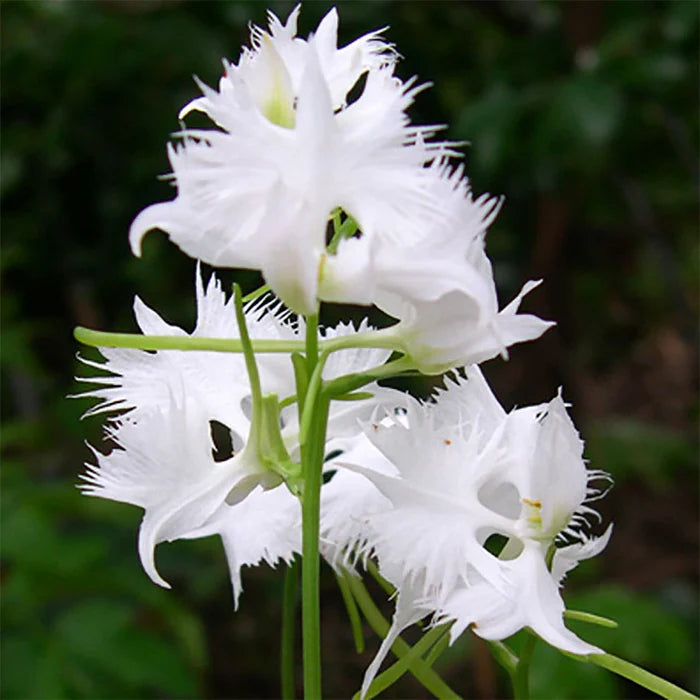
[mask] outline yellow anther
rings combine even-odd
[[[537,500],[532,500],[524,497],[521,499],[524,504],[537,508],[541,508],[543,506],[542,505],[541,501]]]

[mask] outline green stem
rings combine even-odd
[[[318,336],[318,314],[312,314],[307,317],[306,322],[306,330],[305,343],[307,370],[308,377],[311,377],[315,368],[318,358],[319,349]]]
[[[241,349],[243,353],[251,391],[252,407],[251,425],[258,430],[260,429],[262,415],[262,394],[260,378],[255,357],[254,351],[248,331],[243,306],[241,289],[236,283],[234,286],[234,297],[236,318],[240,337]]]
[[[82,344],[94,347],[114,347],[150,350],[212,351],[221,352],[242,352],[243,348],[240,339],[230,339],[187,336],[168,336],[146,335],[134,333],[112,333],[87,329],[82,327],[75,327],[74,332],[75,339]],[[302,340],[251,340],[253,349],[257,353],[287,353],[303,350],[305,346]]]
[[[304,483],[302,501],[302,597],[304,692],[305,700],[321,700],[320,609],[319,582],[320,561],[319,556],[320,492],[322,481],[322,471],[329,406],[329,400],[323,392],[316,396],[308,394],[306,398],[305,411],[313,411],[308,434],[308,440],[301,448]]]
[[[432,667],[441,654],[443,653],[450,643],[449,626],[444,631],[442,636],[438,640],[430,651],[426,656],[424,660],[427,666]]]
[[[115,347],[148,350],[212,351],[219,352],[241,352],[242,348],[239,339],[231,338],[212,338],[208,337],[157,335],[146,335],[139,333],[121,333],[100,331],[77,326],[73,333],[75,339],[82,344],[93,347]],[[400,349],[397,342],[393,336],[381,330],[333,338],[317,342],[318,349],[333,351],[351,348],[371,348]],[[287,353],[306,350],[306,343],[301,340],[256,339],[252,341],[255,353]]]
[[[529,669],[535,646],[538,638],[529,631],[521,649],[519,660],[511,677],[513,686],[514,696],[516,700],[528,700],[530,696],[529,693]]]
[[[307,441],[311,424],[314,418],[316,406],[313,399],[320,394],[323,386],[322,372],[329,353],[325,351],[317,358],[307,386],[307,399],[302,405],[303,407],[299,427],[299,439],[301,446]],[[330,401],[330,396],[327,400]],[[311,397],[310,402],[308,398]]]
[[[281,636],[281,656],[280,660],[281,682],[281,696],[283,700],[294,700],[295,694],[295,672],[294,665],[295,631],[296,610],[298,590],[298,566],[296,560],[286,569],[284,579]]]
[[[247,303],[256,299],[260,297],[270,291],[269,285],[265,284],[260,287],[252,292],[243,297],[243,303]]]
[[[373,368],[361,373],[348,374],[328,382],[326,388],[326,392],[333,397],[346,394],[377,380],[398,374],[413,367],[411,359],[407,357],[401,357],[401,358]],[[330,352],[328,348],[324,347],[324,352]]]
[[[380,637],[385,637],[390,627],[389,623],[383,616],[374,603],[361,580],[352,576],[346,576],[347,581],[361,611],[376,634]],[[437,698],[446,698],[459,699],[459,695],[452,690],[432,668],[419,658],[413,661],[408,670],[419,682]],[[392,652],[399,658],[408,654],[411,648],[406,642],[398,638],[391,647]]]
[[[512,683],[514,683],[514,677],[518,664],[519,659],[503,642],[486,640],[487,643],[494,659],[507,671]]]
[[[668,700],[698,700],[698,698],[674,684],[630,662],[608,653],[602,654],[593,654],[586,656],[575,656],[578,660],[591,662],[616,674],[626,678]]]
[[[369,700],[374,697],[397,681],[401,676],[429,650],[449,631],[449,626],[440,626],[432,629],[428,632],[396,662],[373,680],[365,696],[365,700]],[[442,694],[439,698],[456,698],[454,694],[450,695]],[[361,700],[358,692],[352,700]]]
[[[564,611],[564,618],[585,622],[603,627],[614,629],[618,627],[618,623],[614,620],[583,611],[569,610],[568,609]]]
[[[380,573],[376,564],[372,561],[368,559],[366,563],[366,569],[375,580],[381,587],[389,597],[393,596],[396,592],[395,587],[384,578]]]
[[[355,647],[358,654],[363,652],[365,647],[364,638],[362,630],[362,623],[355,599],[345,578],[342,574],[336,572],[336,578],[348,615],[351,626]]]
[[[344,336],[338,336],[320,341],[320,347],[325,350],[334,351],[351,348],[376,348],[396,350],[401,350],[401,345],[394,334],[391,331],[393,327],[389,327],[391,328],[351,334]]]

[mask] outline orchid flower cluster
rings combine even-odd
[[[145,233],[160,228],[188,256],[215,267],[259,269],[267,284],[252,294],[228,293],[214,274],[206,278],[198,261],[195,282],[197,321],[192,333],[169,324],[137,297],[133,309],[141,334],[111,334],[78,329],[77,338],[100,348],[105,361],[82,360],[103,373],[82,379],[97,386],[80,395],[100,400],[88,413],[105,415],[109,454],[94,449],[80,488],[86,494],[137,505],[144,510],[137,547],[145,573],[158,585],[170,587],[154,560],[158,543],[219,535],[223,541],[237,608],[242,589],[242,569],[262,563],[290,566],[301,557],[305,697],[321,698],[318,586],[319,559],[332,566],[350,599],[368,568],[394,593],[395,618],[361,684],[363,698],[378,693],[374,678],[403,630],[420,621],[452,642],[468,630],[491,642],[498,658],[517,676],[518,659],[500,642],[523,628],[569,654],[604,658],[604,653],[566,628],[560,589],[565,576],[581,561],[604,549],[612,528],[596,537],[590,533],[598,513],[589,505],[607,490],[608,475],[587,468],[580,439],[561,393],[540,405],[504,411],[477,364],[508,352],[511,345],[536,339],[553,324],[518,310],[522,299],[539,282],[527,282],[516,297],[500,311],[484,235],[500,209],[501,199],[473,194],[454,143],[437,140],[438,126],[412,126],[406,112],[424,86],[396,77],[397,51],[377,31],[337,48],[338,14],[333,8],[307,40],[297,37],[298,6],[283,23],[270,12],[268,31],[255,26],[237,64],[226,61],[217,90],[197,81],[203,95],[183,107],[180,118],[199,111],[212,121],[211,128],[183,128],[168,150],[177,197],[145,208],[132,223],[128,238],[137,256]],[[383,329],[345,323],[324,329],[318,322],[321,301],[375,306],[396,321]],[[444,389],[424,403],[378,381],[407,371],[433,375],[449,372]],[[416,674],[436,695],[444,692],[434,671],[418,657]]]

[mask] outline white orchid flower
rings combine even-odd
[[[80,358],[83,363],[112,375],[78,378],[78,381],[97,384],[103,387],[84,392],[79,396],[98,398],[102,401],[86,412],[85,416],[126,410],[138,412],[147,409],[166,406],[175,387],[182,386],[189,400],[196,400],[205,408],[210,420],[222,423],[238,436],[236,442],[244,441],[249,425],[250,387],[247,378],[244,359],[241,354],[203,351],[189,352],[174,350],[161,350],[154,352],[125,348],[99,348],[106,362],[97,362]],[[212,275],[205,288],[198,265],[195,276],[197,321],[191,337],[240,339],[232,297],[228,299],[216,277]],[[293,340],[298,338],[298,330],[289,320],[289,314],[281,310],[279,305],[263,299],[249,303],[245,308],[246,323],[252,335],[258,339]],[[257,358],[264,393],[275,392],[282,396],[294,394],[294,382],[289,370],[289,360],[282,355],[269,353]],[[134,301],[134,316],[143,335],[187,336],[186,331],[165,321],[137,297]]]
[[[194,110],[204,112],[219,129],[183,129],[181,146],[168,148],[178,194],[174,200],[149,206],[133,221],[129,235],[133,251],[138,255],[144,234],[155,227],[164,230],[186,254],[218,266],[260,269],[275,293],[298,313],[313,313],[317,307],[318,268],[326,245],[326,227],[331,212],[339,206],[359,223],[365,235],[401,241],[419,236],[421,223],[428,214],[442,219],[441,207],[426,186],[425,163],[450,149],[438,142],[426,143],[436,128],[410,126],[406,111],[419,89],[412,80],[404,84],[393,73],[396,53],[375,31],[338,50],[337,46],[337,12],[332,8],[308,41],[296,37],[297,7],[284,25],[270,13],[270,32],[253,27],[250,49],[244,49],[238,64],[227,63],[217,91],[200,84],[204,95],[184,107],[181,117]],[[365,82],[357,99],[352,92],[363,75]]]
[[[491,264],[485,252],[485,234],[500,209],[500,201],[485,194],[475,199],[460,167],[452,171],[445,163],[436,161],[426,171],[426,179],[435,199],[443,203],[443,218],[425,220],[421,236],[397,245],[389,240],[363,236],[341,240],[336,254],[322,257],[319,296],[325,300],[375,305],[399,321],[381,334],[410,356],[420,371],[430,374],[437,374],[453,367],[479,363],[500,354],[507,356],[507,348],[513,344],[535,339],[554,324],[532,315],[517,313],[523,297],[540,283],[528,281],[514,300],[500,311]]]
[[[478,635],[488,640],[500,640],[506,638],[527,626],[551,645],[574,654],[585,655],[602,651],[580,639],[563,625],[564,604],[559,591],[562,573],[553,566],[551,571],[546,565],[547,547],[537,540],[526,540],[520,553],[513,559],[503,564],[510,582],[507,592],[502,593],[475,574],[467,584],[460,584],[444,601],[435,603],[431,610],[438,610],[436,622],[455,621],[450,631],[451,641],[456,640],[468,626]],[[597,555],[605,548],[613,531],[610,525],[602,536],[574,545],[566,556],[568,565],[572,568],[582,560]]]
[[[83,493],[139,506],[146,511],[139,532],[139,555],[145,571],[154,582],[166,588],[171,587],[157,571],[154,559],[154,549],[157,544],[189,536],[206,522],[228,499],[237,501],[259,484],[271,487],[282,480],[259,461],[252,439],[238,454],[219,462],[214,457],[207,416],[198,402],[189,400],[182,394],[172,396],[169,405],[163,410],[156,408],[125,416],[107,428],[107,435],[117,446],[107,456],[93,450],[97,465],[88,465],[81,488]]]
[[[239,598],[243,590],[241,570],[244,566],[257,566],[263,561],[272,568],[281,562],[289,566],[295,554],[301,553],[302,544],[301,509],[299,499],[283,484],[269,490],[257,487],[242,500],[232,505],[223,502],[202,526],[184,535],[185,540],[215,535],[221,536],[227,559],[233,591],[234,609],[238,608]]]
[[[606,546],[611,530],[598,539],[586,535],[586,518],[596,513],[585,503],[601,494],[588,483],[605,476],[602,472],[588,471],[582,458],[583,445],[567,413],[561,395],[544,405],[517,409],[507,415],[497,402],[477,367],[469,367],[467,381],[451,382],[434,403],[415,407],[407,413],[407,429],[395,423],[384,429],[367,428],[367,436],[396,470],[394,476],[373,469],[371,455],[366,465],[352,468],[372,481],[392,505],[383,512],[367,515],[367,530],[382,573],[400,591],[396,614],[389,635],[364,679],[364,693],[396,636],[410,623],[432,612],[437,622],[454,621],[452,640],[469,626],[486,639],[502,639],[527,626],[552,645],[579,655],[599,652],[565,628],[563,621],[564,606],[558,588],[564,574],[583,559],[593,556]],[[497,533],[508,540],[498,556],[486,550],[487,539]]]
[[[79,379],[99,386],[78,396],[101,399],[86,415],[113,414],[106,435],[118,445],[108,456],[94,451],[98,465],[89,465],[83,489],[88,494],[131,503],[147,510],[141,529],[139,550],[146,573],[158,584],[167,585],[155,568],[152,549],[160,542],[220,534],[226,550],[236,605],[241,591],[241,566],[290,561],[295,551],[300,551],[301,527],[299,500],[281,482],[279,475],[263,468],[251,447],[251,391],[243,357],[238,353],[168,350],[148,351],[120,348],[100,348],[106,362],[82,361],[108,374]],[[338,401],[331,404],[326,452],[351,450],[358,441],[366,442],[360,424],[380,407],[401,403],[403,393],[370,384],[374,397],[351,401]],[[220,282],[212,275],[205,286],[198,266],[196,274],[197,320],[192,337],[240,338],[233,302],[222,290]],[[257,339],[296,340],[304,333],[277,304],[265,300],[248,303],[245,312],[247,330]],[[292,364],[286,355],[260,353],[257,358],[263,393],[275,393],[281,398],[295,395]],[[391,351],[371,348],[349,348],[332,353],[323,371],[325,380],[385,363]],[[137,298],[133,306],[140,330],[147,335],[188,336],[183,329],[169,324]],[[290,454],[298,457],[299,440],[296,404],[288,405],[281,412],[281,436]],[[365,321],[357,328],[348,323],[324,330],[325,338],[337,337],[369,330]],[[333,519],[333,505],[326,505],[325,513]]]

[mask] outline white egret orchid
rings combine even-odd
[[[320,295],[323,300],[375,305],[400,322],[381,332],[385,341],[405,351],[423,373],[437,374],[455,367],[478,363],[501,354],[507,357],[507,348],[514,344],[535,339],[554,324],[540,319],[534,315],[517,313],[523,297],[536,287],[540,282],[527,282],[515,299],[500,311],[491,264],[485,252],[485,235],[500,209],[501,201],[486,194],[475,198],[461,168],[451,171],[444,162],[434,162],[427,172],[431,173],[428,186],[436,200],[442,202],[445,217],[426,221],[421,235],[398,246],[391,241],[363,236],[341,240],[336,254],[323,256],[320,277]]]
[[[490,639],[502,639],[527,626],[553,645],[572,653],[588,654],[600,651],[564,628],[564,607],[558,588],[563,574],[580,560],[599,553],[608,541],[610,529],[599,539],[590,539],[585,533],[586,517],[596,512],[584,503],[599,493],[587,483],[605,476],[600,472],[587,470],[582,457],[583,446],[559,395],[546,405],[517,409],[508,415],[495,400],[478,368],[469,367],[467,381],[451,382],[434,403],[414,407],[407,413],[407,428],[395,422],[387,427],[369,426],[365,434],[396,469],[394,476],[372,469],[371,463],[353,468],[373,482],[392,506],[365,519],[381,573],[398,588],[397,612],[391,629],[364,680],[364,693],[396,636],[410,624],[432,612],[438,621],[454,620],[453,641],[470,624],[476,633]],[[508,541],[499,554],[490,553],[484,545],[496,533]],[[554,545],[578,540],[559,550]]]
[[[98,375],[79,379],[96,385],[79,395],[99,401],[86,414],[106,416],[107,454],[94,450],[80,487],[84,494],[134,504],[144,510],[137,551],[147,575],[158,585],[170,587],[155,566],[155,548],[160,542],[220,535],[229,565],[235,608],[242,590],[242,567],[289,563],[300,554],[304,693],[306,698],[321,698],[320,555],[335,569],[357,648],[363,648],[361,615],[384,638],[365,675],[360,695],[372,694],[396,679],[407,668],[437,697],[456,696],[431,666],[447,639],[447,628],[430,629],[412,649],[396,638],[411,624],[428,617],[434,627],[449,625],[451,642],[468,629],[488,640],[502,640],[524,628],[565,652],[585,657],[670,698],[672,685],[619,658],[604,653],[566,628],[560,588],[566,575],[582,561],[604,550],[611,533],[591,535],[590,518],[600,518],[588,504],[602,495],[593,482],[609,478],[602,471],[587,470],[582,445],[560,393],[548,403],[505,411],[475,364],[507,353],[510,345],[537,338],[553,324],[519,310],[521,301],[540,281],[528,281],[509,304],[500,307],[485,238],[502,202],[488,194],[475,195],[461,165],[453,165],[455,143],[433,140],[440,126],[412,126],[406,112],[423,86],[394,74],[398,56],[382,29],[338,48],[338,15],[334,8],[305,40],[297,36],[298,6],[284,22],[268,13],[269,29],[254,27],[237,63],[226,62],[216,90],[197,80],[202,96],[190,101],[179,113],[184,120],[192,111],[210,119],[209,129],[184,127],[168,149],[176,198],[147,207],[135,218],[128,234],[133,253],[139,255],[145,233],[161,228],[180,249],[196,260],[197,320],[191,333],[168,323],[136,297],[133,309],[141,334],[76,329],[75,338],[100,350],[105,362],[83,359]],[[283,592],[282,697],[294,697],[295,569],[287,572]],[[375,306],[396,322],[378,331],[364,318],[359,324],[321,325],[323,301]],[[266,284],[246,298],[237,287],[232,298],[213,275],[205,285],[199,263],[261,271]],[[454,371],[455,377],[427,403],[384,385],[383,380]],[[361,581],[361,564],[396,588],[396,606],[391,626],[384,620]],[[526,697],[532,637],[518,659],[504,644],[490,645],[510,676],[517,697]],[[391,647],[402,659],[369,688]],[[584,611],[568,614],[598,624],[615,624]]]
[[[138,505],[147,511],[141,528],[139,549],[145,570],[156,583],[167,585],[154,568],[153,549],[160,541],[220,534],[227,552],[236,605],[241,588],[240,566],[289,560],[300,549],[301,527],[299,502],[282,483],[279,474],[270,471],[259,461],[252,446],[251,386],[243,357],[239,353],[191,352],[164,349],[153,352],[126,348],[99,348],[106,362],[81,359],[86,364],[108,374],[79,379],[99,386],[78,396],[101,399],[86,415],[118,413],[105,430],[117,447],[107,456],[93,450],[98,465],[88,465],[84,493]],[[197,321],[192,334],[168,323],[136,297],[133,310],[141,331],[147,335],[202,338],[240,339],[233,298],[226,295],[213,274],[205,287],[198,265],[196,276]],[[403,393],[372,384],[372,398],[334,403],[330,411],[327,439],[327,451],[351,450],[356,443],[366,443],[360,424],[380,407],[390,407],[403,401]],[[249,303],[245,311],[246,328],[259,340],[298,341],[299,328],[277,304],[260,300]],[[261,354],[257,359],[262,391],[282,398],[295,394],[293,366],[285,354]],[[350,372],[367,370],[385,362],[391,351],[375,348],[350,348],[334,353],[324,367],[323,378],[330,379]],[[281,410],[280,438],[291,455],[298,458],[299,438],[297,407],[292,403]],[[370,330],[365,322],[356,329],[351,323],[323,330],[326,338],[336,338]]]
[[[338,50],[337,46],[337,12],[333,8],[306,42],[296,36],[298,6],[284,25],[270,12],[270,32],[253,27],[250,49],[244,49],[238,65],[226,62],[218,92],[200,83],[204,96],[189,103],[181,112],[181,117],[194,110],[204,112],[219,129],[184,129],[181,146],[168,148],[178,194],[174,200],[149,206],[133,221],[129,236],[134,253],[140,254],[141,240],[149,229],[162,228],[186,254],[218,266],[260,269],[275,293],[296,312],[311,313],[317,308],[318,267],[326,245],[326,225],[332,210],[339,206],[357,220],[366,236],[383,236],[397,241],[419,236],[425,217],[442,219],[441,206],[425,184],[429,172],[422,165],[448,150],[443,143],[426,143],[436,127],[410,125],[405,112],[419,90],[412,80],[404,84],[393,73],[396,53],[375,31]]]

